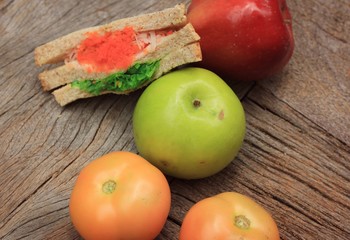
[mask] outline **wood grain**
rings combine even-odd
[[[350,53],[349,41],[350,37],[350,15],[348,14],[350,7],[349,1],[290,1],[290,8],[293,13],[294,35],[295,33],[296,46],[293,58],[287,69],[279,76],[277,76],[269,81],[265,81],[261,83],[280,99],[294,108],[328,132],[347,144],[350,145],[350,136],[349,132],[350,126]]]
[[[190,182],[168,177],[172,192],[172,207],[167,223],[157,239],[177,239],[181,223],[186,213],[194,203],[206,197],[226,191],[237,191],[250,196],[272,213],[279,227],[282,239],[348,239],[350,235],[350,76],[350,49],[349,45],[350,29],[350,3],[345,0],[313,0],[307,1],[289,0],[288,4],[292,12],[296,47],[292,60],[282,72],[271,78],[257,83],[232,83],[232,87],[241,99],[246,112],[247,130],[244,144],[237,158],[226,168],[215,176]],[[104,96],[78,101],[64,108],[59,107],[50,94],[42,91],[36,75],[44,69],[34,66],[33,51],[36,46],[76,30],[105,23],[115,19],[163,9],[182,1],[115,1],[77,1],[73,0],[45,1],[6,0],[0,2],[0,181],[0,239],[81,239],[69,220],[68,203],[72,187],[80,170],[93,159],[114,150],[123,150],[137,152],[132,135],[132,111],[142,90],[127,96]]]

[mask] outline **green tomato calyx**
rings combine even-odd
[[[237,215],[239,216],[235,216],[235,226],[239,228],[240,229],[245,230],[249,229],[251,223],[250,221],[246,216],[242,215]]]
[[[111,194],[115,191],[116,187],[116,182],[113,180],[109,180],[107,181],[102,185],[102,189],[103,193],[107,194]]]

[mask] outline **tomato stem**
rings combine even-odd
[[[249,229],[251,223],[249,219],[246,216],[242,215],[238,215],[240,216],[235,216],[235,226],[241,229],[245,229],[243,230]]]
[[[102,191],[106,194],[111,194],[115,191],[116,187],[116,182],[113,180],[109,180],[105,182],[102,186]]]
[[[201,105],[201,101],[197,99],[196,98],[193,102],[193,106],[196,108],[199,108]]]

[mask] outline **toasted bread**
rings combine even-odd
[[[173,69],[182,65],[190,63],[195,62],[201,61],[202,57],[199,42],[193,43],[170,53],[160,60],[160,65],[158,69],[150,81],[143,85],[138,87],[141,88]],[[94,95],[80,90],[80,89],[72,87],[70,84],[67,85],[56,90],[52,92],[57,102],[62,106],[64,106],[76,100],[85,98],[94,97]],[[99,95],[111,93],[118,94],[127,94],[130,92],[103,92]]]
[[[43,72],[39,74],[39,78],[41,82],[44,91],[49,91],[63,85],[71,82],[78,79],[95,78],[102,78],[109,74],[105,73],[93,73],[87,72],[77,61],[73,61],[69,63],[54,69],[48,70]],[[145,62],[149,61],[153,59],[161,59],[165,55],[171,52],[181,48],[191,43],[199,41],[200,37],[195,31],[191,24],[187,24],[186,26],[182,28],[178,31],[164,38],[164,40],[158,45],[156,50],[140,58],[135,60],[135,62]]]
[[[164,74],[179,66],[189,63],[201,61],[202,57],[199,42],[200,38],[191,24],[187,23],[184,4],[179,4],[173,8],[129,18],[117,20],[108,24],[80,30],[54,40],[35,49],[35,61],[37,65],[56,63],[62,62],[64,64],[53,69],[43,71],[39,76],[43,90],[48,91],[54,90],[53,94],[57,102],[62,106],[78,99],[91,97],[108,93],[121,94],[127,94],[147,85]],[[85,63],[80,61],[80,47],[83,42],[92,41],[90,36],[109,37],[116,33],[126,34],[124,29],[132,29],[130,40],[113,39],[109,44],[123,46],[116,51],[113,56],[104,54],[102,67],[106,65],[104,61],[112,60],[111,70],[101,71],[94,68],[96,56],[100,56],[100,51],[92,47],[94,53],[90,56],[93,62]],[[132,64],[128,63],[129,68],[136,66],[145,66],[147,70],[129,73],[127,69],[116,66],[115,59],[124,54],[123,42],[126,48],[132,46],[137,47],[131,58]],[[107,45],[108,52],[111,46]],[[150,65],[153,65],[150,73]],[[98,44],[101,44],[99,39]]]
[[[36,48],[34,53],[35,55],[35,63],[39,66],[46,64],[50,64],[57,63],[64,60],[69,52],[73,49],[82,41],[86,38],[86,33],[91,32],[99,32],[101,33],[111,31],[120,30],[128,26],[132,26],[138,32],[170,28],[176,28],[185,25],[187,20],[185,15],[186,11],[184,4],[177,4],[175,7],[156,12],[141,15],[123,19],[120,19],[104,25],[79,30],[54,40]]]

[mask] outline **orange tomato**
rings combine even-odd
[[[116,240],[121,239],[126,240],[150,240],[155,238],[161,231],[165,223],[170,210],[170,205],[171,201],[169,185],[164,175],[155,167],[138,155],[128,152],[112,152],[93,161],[84,168],[80,173],[77,179],[70,198],[69,207],[71,219],[73,224],[81,236],[85,239],[92,240],[96,239],[107,240]]]
[[[268,212],[260,205],[248,197],[238,193],[230,192],[225,192],[209,198],[204,199],[195,204],[187,213],[182,224],[180,232],[180,240],[211,240],[215,239],[222,240],[279,240],[279,232],[276,223]]]

